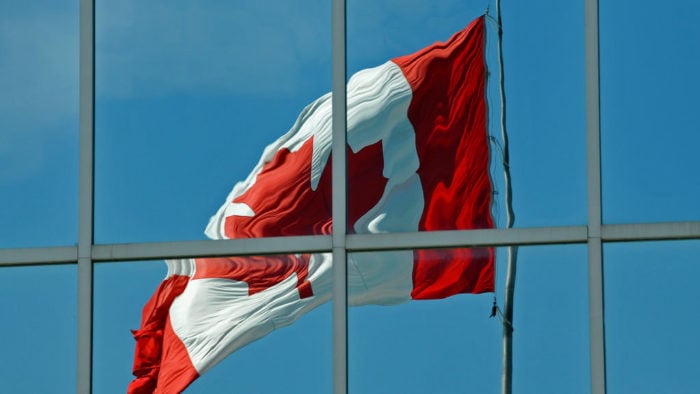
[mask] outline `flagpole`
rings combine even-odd
[[[507,251],[507,268],[504,300],[503,327],[502,385],[502,394],[512,394],[512,366],[513,312],[514,290],[517,267],[517,246],[508,246]],[[515,217],[512,205],[512,189],[510,171],[508,136],[506,126],[506,108],[502,43],[502,26],[500,0],[495,0],[496,11],[499,76],[499,87],[501,106],[500,124],[503,144],[502,148],[503,156],[506,215],[506,228],[512,228]]]

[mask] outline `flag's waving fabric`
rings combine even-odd
[[[446,41],[353,75],[348,84],[347,114],[348,164],[348,233],[368,233],[493,228],[485,95],[484,24],[483,16]],[[178,392],[230,353],[282,326],[291,324],[306,312],[331,299],[331,254],[183,259],[168,261],[168,275],[144,309],[141,328],[134,332],[137,342],[134,370],[136,378],[129,387],[130,392]],[[237,183],[206,229],[208,237],[219,239],[331,233],[331,96],[326,94],[304,109],[290,131],[266,148],[260,161],[245,181]],[[349,304],[395,304],[409,300],[442,298],[461,293],[477,293],[493,291],[494,252],[489,248],[442,251],[399,251],[379,253],[352,253],[348,260]]]

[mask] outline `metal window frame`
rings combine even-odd
[[[378,251],[436,248],[478,247],[491,246],[499,247],[515,245],[522,246],[568,244],[586,244],[588,240],[588,226],[563,226],[478,230],[463,230],[382,234],[371,235],[359,234],[347,234],[345,243],[347,252]],[[332,236],[294,236],[294,237],[198,241],[109,244],[92,245],[90,257],[93,263],[214,256],[255,255],[291,253],[311,253],[332,252]],[[695,240],[700,239],[700,221],[679,222],[624,224],[602,224],[600,239],[604,243]],[[78,257],[78,246],[56,246],[58,247],[0,248],[0,267],[69,264],[76,264]]]
[[[346,188],[345,141],[346,125],[346,0],[332,0],[332,16],[333,168],[332,180],[334,233],[330,236],[307,236],[236,240],[169,242],[95,245],[93,237],[94,177],[95,27],[94,0],[80,0],[80,116],[78,244],[73,246],[0,249],[0,267],[63,264],[78,264],[77,393],[92,393],[93,269],[95,263],[138,260],[149,260],[184,257],[320,252],[332,252],[334,256],[333,317],[333,389],[335,394],[346,394],[348,389],[346,256],[348,252],[398,250],[402,249],[571,244],[586,244],[588,248],[591,391],[596,394],[604,394],[606,389],[603,275],[603,247],[605,243],[617,242],[659,241],[700,239],[700,221],[624,224],[603,224],[601,186],[598,0],[584,0],[586,106],[588,222],[584,225],[480,230],[421,232],[367,235],[345,234]]]
[[[598,0],[584,0],[584,30],[586,113],[587,175],[588,229],[588,237],[587,242],[588,252],[589,326],[589,337],[591,380],[591,393],[596,394],[604,394],[606,390],[604,311],[603,255],[602,232],[601,158],[600,149],[600,104],[599,69]]]
[[[89,394],[92,390],[92,352],[93,330],[93,271],[92,248],[93,244],[94,170],[94,133],[95,73],[95,24],[94,0],[80,0],[80,8],[79,101],[79,165],[78,228],[77,262],[78,268],[78,283],[77,354],[77,373],[76,392]]]

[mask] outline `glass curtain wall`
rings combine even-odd
[[[334,254],[349,261],[367,258],[384,264],[399,254],[495,249],[495,292],[386,305],[345,306],[353,302],[351,272],[335,271],[324,302],[297,320],[236,351],[195,381],[187,392],[338,393],[499,391],[503,324],[514,326],[513,386],[517,392],[594,392],[617,391],[694,393],[700,390],[692,371],[700,345],[692,328],[699,319],[691,279],[699,275],[700,222],[695,203],[700,192],[693,149],[698,143],[695,103],[700,59],[691,49],[700,33],[700,4],[685,0],[661,11],[656,1],[598,3],[594,0],[503,2],[503,49],[515,225],[505,229],[503,205],[495,211],[495,229],[368,234],[303,227],[251,234],[233,240],[225,222],[209,221],[219,212],[244,212],[226,204],[265,202],[265,192],[254,199],[228,193],[257,168],[266,147],[290,130],[308,105],[333,90],[337,103],[326,113],[331,135],[343,136],[347,121],[343,99],[345,82],[353,74],[446,39],[490,8],[485,19],[489,136],[500,134],[496,2],[323,0],[260,2],[157,2],[78,0],[0,5],[0,311],[4,315],[0,333],[7,341],[0,359],[0,381],[13,392],[123,393],[131,378],[135,342],[130,330],[139,328],[142,308],[168,273],[163,259],[231,256],[255,262],[277,256]],[[355,203],[366,193],[341,180],[352,170],[353,151],[348,150],[348,164],[339,160],[324,178],[325,218],[348,221]],[[519,247],[513,322],[502,320],[509,246]],[[503,180],[493,176],[495,201],[503,203]],[[288,183],[268,182],[280,196]],[[287,160],[304,149],[289,147]],[[494,161],[499,155],[497,143],[490,148]],[[338,158],[342,143],[332,153]]]

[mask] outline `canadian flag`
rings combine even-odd
[[[485,94],[484,25],[483,15],[448,40],[353,75],[347,86],[348,195],[348,233],[369,233],[492,228],[492,189],[490,177]],[[144,308],[141,328],[133,332],[137,343],[130,393],[180,393],[195,379],[237,349],[293,321],[331,298],[332,280],[332,259],[330,254],[179,259],[167,261],[168,274]],[[245,181],[237,183],[205,230],[212,239],[264,237],[331,233],[331,95],[327,94],[305,107],[291,130],[265,149],[261,159]],[[406,251],[374,253],[353,253],[348,256],[348,292],[350,305],[401,303],[413,299],[438,299],[461,293],[477,293],[494,291],[494,251],[490,248]]]

